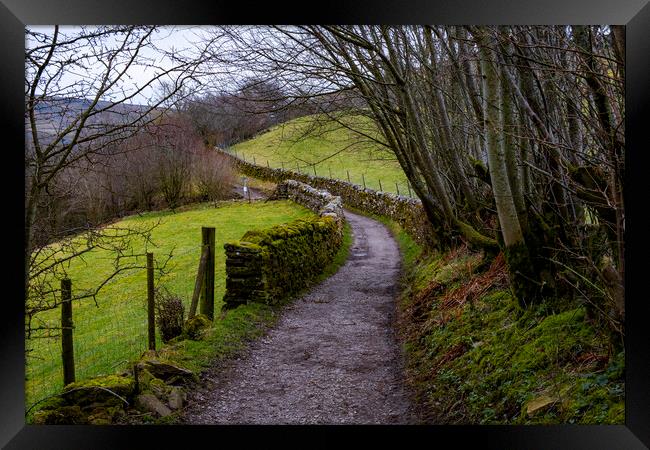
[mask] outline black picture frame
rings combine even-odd
[[[0,445],[8,449],[116,449],[146,446],[150,448],[180,448],[197,447],[199,438],[215,446],[230,445],[224,439],[234,439],[238,447],[262,439],[264,445],[328,446],[350,440],[354,435],[363,434],[366,441],[388,442],[388,438],[398,438],[402,445],[408,445],[407,439],[429,446],[466,446],[487,449],[638,449],[650,447],[650,392],[649,337],[650,303],[644,295],[644,260],[650,253],[644,240],[645,181],[647,144],[645,129],[650,94],[650,4],[645,0],[492,0],[433,1],[426,3],[422,0],[342,1],[295,5],[269,2],[252,5],[248,2],[155,0],[2,0],[0,7],[0,79],[3,140],[3,202],[5,237],[5,295],[0,296],[1,341],[0,374]],[[418,426],[414,427],[342,426],[271,427],[267,426],[27,426],[24,421],[24,389],[23,280],[22,247],[24,206],[20,187],[24,185],[24,167],[20,148],[24,146],[24,123],[20,111],[24,111],[24,26],[54,24],[64,25],[138,23],[154,24],[371,23],[523,24],[626,24],[626,178],[625,182],[626,232],[626,425],[488,426]]]

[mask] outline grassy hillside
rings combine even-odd
[[[397,192],[396,182],[402,195],[408,195],[405,175],[395,158],[385,147],[360,134],[349,129],[324,116],[306,116],[275,126],[252,139],[233,146],[231,151],[251,162],[272,167],[296,170],[313,175],[315,167],[317,175],[334,178],[347,181],[349,172],[351,182],[362,186],[364,177],[367,187],[379,190],[380,179],[384,191]],[[371,121],[364,116],[348,116],[340,120],[345,124],[376,139],[380,136]]]
[[[218,208],[208,205],[183,212],[155,212],[127,218],[114,226],[134,226],[147,225],[160,221],[152,233],[153,246],[148,246],[159,263],[171,250],[173,255],[167,267],[167,273],[156,283],[183,298],[187,312],[189,307],[200,254],[201,226],[212,226],[216,227],[216,241],[215,312],[219,311],[225,287],[225,259],[223,245],[226,241],[237,240],[249,229],[279,224],[312,214],[309,210],[289,201],[238,203],[224,204]],[[147,320],[146,315],[146,271],[139,269],[131,273],[126,273],[110,281],[97,297],[97,305],[90,299],[73,303],[76,377],[81,379],[102,374],[113,374],[123,363],[136,356],[146,349]],[[33,339],[26,345],[34,349],[28,360],[26,388],[27,405],[62,388],[60,341],[53,339]],[[73,296],[82,289],[95,286],[112,271],[113,255],[98,248],[84,255],[84,259],[73,262],[67,269],[73,285]],[[40,314],[39,320],[52,324],[59,324],[60,314],[59,309]],[[133,242],[133,252],[142,252],[142,242]]]

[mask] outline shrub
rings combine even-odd
[[[170,293],[165,290],[158,290],[156,293],[155,307],[156,305],[156,321],[161,334],[161,338],[163,342],[167,342],[176,337],[182,334],[184,318],[184,308],[182,300],[176,295]]]

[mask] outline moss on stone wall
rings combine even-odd
[[[223,299],[226,309],[250,302],[259,302],[269,304],[275,304],[299,292],[313,282],[334,258],[342,242],[344,218],[339,198],[299,182],[290,180],[280,184],[275,197],[289,198],[315,211],[319,212],[320,216],[295,221],[265,229],[250,230],[238,241],[226,243],[224,247],[226,252],[226,292]]]

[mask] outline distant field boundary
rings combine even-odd
[[[366,213],[385,216],[397,222],[418,244],[430,247],[434,245],[437,240],[433,230],[434,228],[427,218],[420,200],[387,192],[381,192],[341,180],[305,174],[294,171],[263,166],[248,162],[222,149],[215,148],[216,151],[228,157],[240,172],[251,177],[278,183],[290,179],[300,181],[314,187],[326,190],[332,194],[341,197],[343,203]]]

